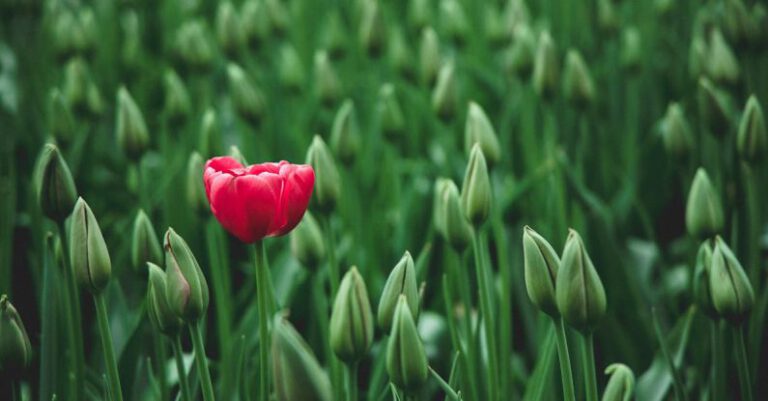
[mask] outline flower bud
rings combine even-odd
[[[177,125],[186,120],[190,115],[192,111],[191,99],[184,83],[174,70],[168,68],[164,75],[165,98],[164,107],[164,111],[172,124]]]
[[[739,67],[738,62],[732,50],[719,29],[715,27],[710,34],[707,63],[705,64],[708,76],[715,81],[724,83],[733,84],[739,81]]]
[[[718,315],[713,303],[710,286],[710,276],[713,252],[713,248],[710,240],[705,240],[701,245],[697,253],[693,282],[693,293],[695,302],[698,307],[704,314],[713,319],[717,318]]]
[[[147,314],[150,322],[155,329],[168,336],[173,336],[177,334],[183,325],[183,321],[176,316],[171,309],[166,296],[166,273],[158,266],[151,262],[147,262],[148,274],[147,299],[146,298]]]
[[[679,103],[674,102],[669,104],[665,115],[661,122],[660,129],[664,146],[667,152],[672,156],[678,159],[685,159],[689,154],[693,146],[693,138],[690,126],[683,113],[683,110]]]
[[[405,119],[396,95],[394,85],[390,83],[384,83],[379,90],[377,110],[379,115],[382,132],[389,138],[394,138],[403,134],[405,127]]]
[[[276,317],[272,333],[272,342],[271,347],[273,380],[277,401],[332,401],[331,384],[327,374],[320,365],[310,347],[288,321],[281,317]]]
[[[69,61],[65,67],[64,78],[64,83],[62,92],[67,103],[73,112],[78,115],[88,116],[97,115],[101,113],[103,109],[103,102],[98,89],[90,76],[87,65],[83,59],[78,57]]]
[[[283,0],[265,0],[264,2],[268,17],[269,26],[273,34],[279,37],[283,36],[287,30],[290,24],[290,15]]]
[[[328,147],[319,135],[316,134],[306,156],[306,163],[312,166],[315,172],[316,181],[313,195],[320,209],[327,211],[332,210],[335,206],[341,194],[341,179],[332,155]]]
[[[618,30],[620,23],[612,0],[598,0],[597,5],[597,15],[598,25],[601,31],[609,34],[613,34]]]
[[[363,0],[362,5],[362,17],[359,33],[359,40],[361,45],[370,55],[375,57],[379,55],[383,49],[385,43],[386,31],[386,26],[378,2],[373,0]]]
[[[715,245],[712,257],[712,262],[710,274],[710,286],[712,301],[720,317],[724,318],[735,324],[739,324],[748,317],[754,303],[754,292],[749,280],[741,264],[728,246],[718,235],[715,240]]]
[[[340,284],[331,313],[329,330],[331,347],[336,355],[342,360],[349,363],[359,360],[364,357],[371,346],[373,341],[373,316],[365,282],[354,265],[345,275]]]
[[[314,58],[314,77],[315,91],[317,95],[324,104],[329,105],[335,103],[341,94],[341,83],[337,74],[329,60],[327,51],[316,51]]]
[[[711,81],[704,77],[699,78],[698,93],[698,99],[699,113],[706,127],[709,128],[710,132],[719,137],[724,137],[729,133],[731,122],[731,105],[730,100],[727,94],[713,85]]]
[[[289,44],[281,45],[278,55],[278,63],[279,79],[282,85],[291,91],[295,92],[300,90],[305,80],[305,72],[298,53],[295,47]]]
[[[545,99],[551,99],[557,89],[558,77],[559,73],[558,68],[557,52],[553,41],[548,31],[543,31],[539,37],[534,60],[532,81],[535,90],[538,95]]]
[[[588,106],[594,100],[595,92],[595,86],[589,69],[578,51],[571,49],[567,54],[563,77],[563,87],[566,99],[576,106],[582,108]]]
[[[120,50],[120,58],[123,64],[129,73],[135,72],[138,68],[145,57],[142,50],[142,46],[141,29],[137,12],[133,10],[128,10],[120,16],[122,31],[122,46]]]
[[[142,113],[130,94],[125,87],[121,87],[118,91],[117,98],[117,103],[116,130],[118,143],[126,156],[135,161],[139,159],[146,150],[149,144],[149,136],[147,127]]]
[[[466,217],[476,228],[482,225],[487,219],[490,211],[492,196],[492,191],[485,157],[479,144],[476,143],[471,150],[469,160],[465,174],[461,194],[461,205]]]
[[[204,163],[201,155],[197,152],[192,152],[187,163],[186,180],[186,196],[187,202],[191,209],[199,214],[203,214],[209,210],[209,207],[202,178],[204,169]]]
[[[229,88],[232,101],[239,115],[253,124],[259,123],[263,115],[265,107],[265,103],[263,95],[258,87],[254,85],[248,77],[243,69],[236,64],[230,63],[227,67],[227,72],[229,84]]]
[[[390,31],[388,43],[388,51],[387,56],[394,71],[410,81],[414,81],[415,75],[413,61],[414,59],[411,50],[402,30],[397,27],[393,27]]]
[[[557,275],[560,264],[560,260],[557,254],[548,241],[528,226],[525,226],[523,232],[524,268],[527,293],[533,304],[545,313],[553,317],[559,317],[555,292]]]
[[[249,164],[240,150],[236,145],[231,145],[229,149],[228,156],[229,156],[233,158],[241,164],[241,165],[246,166]]]
[[[140,209],[138,212],[134,221],[133,229],[131,255],[132,265],[136,271],[143,273],[147,263],[160,264],[163,262],[163,256],[161,246],[152,223],[144,210]]]
[[[743,1],[739,0],[730,0],[722,3],[721,20],[721,25],[729,39],[736,45],[743,45],[749,39],[753,21],[747,8]]]
[[[291,250],[294,256],[304,266],[311,269],[316,269],[325,257],[325,248],[322,230],[317,221],[309,211],[306,211],[302,220],[290,234],[290,240]]]
[[[216,15],[216,29],[217,39],[220,46],[228,55],[232,56],[236,54],[242,46],[245,38],[244,37],[239,16],[233,5],[229,0],[219,3]]]
[[[354,160],[360,146],[360,138],[359,129],[357,123],[354,104],[351,99],[347,99],[342,105],[335,117],[332,128],[330,142],[331,147],[335,153],[344,164],[351,164]]]
[[[509,73],[521,78],[525,77],[529,77],[533,70],[534,58],[537,49],[535,36],[530,28],[527,24],[519,24],[512,33],[513,39],[512,44],[505,57],[505,67]]]
[[[689,234],[696,238],[703,239],[709,238],[721,232],[724,225],[724,218],[723,211],[719,195],[710,180],[706,172],[703,168],[699,168],[696,173],[688,196],[686,211],[686,224]]]
[[[240,14],[240,21],[243,38],[250,47],[256,48],[265,40],[269,33],[269,17],[263,1],[259,0],[248,0],[242,3]]]
[[[605,373],[610,376],[608,383],[605,388],[602,399],[602,401],[631,401],[633,398],[635,383],[635,379],[634,374],[630,368],[623,364],[616,363],[610,365],[606,368]]]
[[[44,146],[37,163],[36,172],[36,178],[38,202],[44,215],[57,222],[63,222],[72,211],[77,195],[75,184],[68,166],[55,145],[49,143]]]
[[[98,294],[106,287],[111,275],[111,260],[104,239],[97,221],[89,206],[82,198],[78,198],[73,210],[70,231],[70,251],[71,267],[75,272],[79,285],[93,294]]]
[[[71,111],[62,94],[59,89],[53,88],[49,94],[48,115],[48,126],[50,133],[57,142],[63,145],[67,145],[73,142],[76,132],[75,121]]]
[[[707,63],[707,44],[702,35],[695,34],[692,38],[689,50],[688,58],[689,72],[691,77],[698,78],[704,73],[705,64]]]
[[[184,239],[170,227],[165,235],[164,241],[166,273],[166,296],[170,307],[174,314],[186,322],[195,322],[202,318],[206,312],[209,302],[209,292],[207,282],[197,261]]]
[[[461,206],[461,200],[459,191],[456,185],[453,181],[449,180],[442,189],[441,201],[442,205],[440,208],[443,213],[442,221],[444,225],[444,234],[445,238],[451,245],[455,249],[460,252],[467,248],[472,240],[472,227],[467,220]]]
[[[408,2],[407,21],[412,28],[421,29],[427,25],[432,18],[432,8],[429,0],[413,0]]]
[[[472,101],[468,105],[467,119],[465,127],[465,150],[469,155],[475,143],[479,144],[488,161],[492,165],[498,163],[501,158],[501,148],[495,131],[484,110],[476,102]]]
[[[0,372],[11,377],[18,377],[32,363],[32,347],[27,333],[23,323],[17,311],[8,299],[7,295],[3,294],[0,298]]]
[[[205,157],[209,157],[220,154],[221,143],[221,135],[218,124],[216,113],[211,107],[204,112],[200,130],[200,143],[199,147],[201,155]]]
[[[557,274],[555,287],[557,306],[561,315],[567,323],[576,329],[584,333],[591,332],[606,313],[606,295],[601,281],[578,233],[571,229],[565,245],[559,270]]]
[[[407,250],[403,256],[391,272],[386,282],[380,298],[377,313],[377,321],[380,328],[385,331],[390,331],[398,300],[402,294],[407,302],[411,315],[418,317],[420,300],[414,262],[410,254]]]
[[[762,109],[756,97],[752,94],[748,100],[743,114],[740,121],[737,139],[737,148],[742,158],[751,162],[760,162],[765,156],[766,150],[768,147],[768,135]]]
[[[460,45],[462,45],[466,39],[469,30],[469,26],[465,12],[461,6],[460,2],[456,0],[441,0],[439,4],[439,18],[440,24],[444,32],[455,42]]]
[[[621,53],[620,58],[622,67],[630,72],[637,72],[640,68],[643,55],[642,43],[639,30],[633,26],[629,26],[623,30],[621,44]]]
[[[386,368],[391,382],[401,389],[408,393],[417,391],[426,381],[428,374],[428,363],[423,343],[420,337],[405,295],[399,295],[395,309],[386,356]]]
[[[321,40],[322,46],[326,48],[331,58],[336,60],[344,56],[347,50],[348,35],[345,28],[345,23],[341,20],[340,12],[336,9],[331,9],[325,18],[324,23],[325,29],[322,35]]]
[[[431,100],[432,104],[432,109],[443,119],[450,119],[454,114],[457,106],[458,98],[458,91],[455,73],[454,61],[448,61],[440,68],[435,86],[433,91]]]
[[[192,19],[183,23],[176,33],[175,42],[175,50],[178,57],[187,67],[199,70],[205,70],[212,65],[214,54],[214,50],[209,38],[209,32],[204,22],[199,19]]]
[[[444,193],[448,186],[453,182],[450,178],[440,177],[436,179],[434,187],[433,208],[433,222],[435,230],[445,238],[445,213],[446,203],[444,200]],[[463,212],[462,217],[463,219]]]

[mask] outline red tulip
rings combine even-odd
[[[211,207],[211,211],[225,229],[245,243],[253,243],[267,237],[282,236],[289,232],[301,221],[311,197],[315,179],[314,171],[310,165],[297,165],[286,162],[257,164],[245,167],[231,157],[215,157],[206,162],[203,177],[207,198]]]

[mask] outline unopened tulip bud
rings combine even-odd
[[[298,91],[303,86],[305,79],[305,72],[298,53],[295,47],[289,44],[281,45],[278,55],[278,61],[279,79],[283,86],[292,91]]]
[[[264,3],[268,16],[269,26],[273,34],[279,37],[283,36],[290,26],[290,15],[283,0],[265,0]]]
[[[325,257],[325,249],[323,233],[319,224],[310,212],[306,211],[302,220],[290,234],[290,240],[291,250],[293,254],[299,261],[304,266],[311,269],[316,269]]]
[[[748,41],[752,27],[752,20],[749,12],[746,6],[742,0],[730,0],[722,3],[721,25],[730,40],[737,45],[742,45]]]
[[[177,334],[183,325],[183,321],[171,310],[166,294],[166,274],[160,267],[153,263],[147,262],[148,276],[147,297],[146,301],[147,307],[147,314],[150,322],[155,329],[168,336],[173,336]]]
[[[200,131],[200,153],[205,157],[209,157],[215,155],[220,154],[221,143],[221,135],[215,110],[209,108],[205,112],[202,119]]]
[[[597,7],[597,15],[598,25],[601,31],[611,34],[615,33],[618,30],[620,23],[612,0],[598,0]]]
[[[409,24],[412,28],[421,29],[425,27],[428,24],[432,17],[432,8],[429,0],[413,0],[408,2],[408,6],[407,19]]]
[[[258,87],[253,84],[243,69],[234,63],[230,63],[227,68],[227,72],[231,97],[238,114],[243,118],[254,124],[259,123],[264,113],[265,103],[263,95]]]
[[[27,333],[23,323],[17,311],[10,302],[4,293],[0,298],[0,373],[12,377],[19,377],[23,371],[28,368],[32,361],[32,347]]]
[[[390,31],[388,45],[388,58],[394,70],[405,78],[412,81],[415,77],[413,57],[409,44],[406,39],[402,30],[397,27],[393,27]]]
[[[686,224],[689,234],[700,239],[707,239],[721,232],[724,225],[724,219],[723,210],[719,194],[714,187],[709,177],[703,168],[699,168],[696,173],[688,196],[686,211]]]
[[[164,241],[166,273],[166,296],[171,309],[175,315],[187,322],[196,322],[206,314],[209,302],[209,292],[207,282],[197,261],[189,247],[182,237],[177,234],[173,229],[169,228],[165,235]]]
[[[501,158],[501,148],[495,131],[484,110],[476,103],[472,101],[469,103],[465,128],[465,150],[469,155],[475,143],[479,144],[489,163],[493,165],[499,162]]]
[[[131,259],[133,268],[138,272],[144,273],[148,262],[155,264],[161,264],[163,261],[163,256],[162,249],[154,228],[148,216],[143,210],[139,210],[134,221],[132,238]]]
[[[545,99],[549,99],[556,93],[559,77],[558,60],[556,48],[549,32],[545,31],[540,34],[536,50],[533,67],[533,86],[538,95]]]
[[[97,221],[89,206],[83,199],[79,197],[73,209],[70,233],[70,251],[71,267],[75,272],[79,285],[93,294],[99,294],[106,287],[111,275],[111,260],[104,239]]]
[[[384,47],[386,36],[386,26],[378,2],[373,0],[363,0],[362,18],[359,33],[359,42],[368,53],[375,57],[379,55]]]
[[[665,115],[661,122],[661,134],[664,146],[667,152],[672,156],[681,160],[687,158],[693,146],[693,138],[690,126],[684,115],[682,107],[678,103],[674,102],[669,104]]]
[[[706,65],[707,73],[709,77],[718,82],[733,84],[738,81],[740,72],[738,62],[733,52],[722,33],[717,27],[710,33],[709,44],[709,52]]]
[[[214,54],[213,46],[210,41],[208,29],[203,21],[199,19],[193,19],[183,23],[177,32],[175,40],[175,50],[177,55],[188,67],[199,70],[205,70],[212,65]]]
[[[693,293],[695,302],[698,307],[704,314],[713,319],[717,318],[718,315],[713,303],[710,286],[710,276],[713,252],[713,248],[710,240],[705,240],[701,245],[698,251],[697,255],[693,281]]]
[[[730,99],[727,94],[713,84],[710,80],[705,77],[699,79],[697,99],[698,98],[699,113],[705,125],[711,133],[719,137],[724,137],[729,133],[731,125],[731,119],[732,109]]]
[[[464,43],[468,34],[469,29],[469,25],[466,14],[459,1],[455,0],[441,0],[439,4],[439,17],[441,26],[443,29],[453,41],[460,45]]]
[[[567,323],[576,329],[584,333],[592,332],[606,312],[606,297],[603,285],[578,233],[571,229],[563,253],[561,263],[557,275],[555,288],[557,305],[560,314]]]
[[[165,98],[164,107],[164,112],[168,117],[172,124],[178,124],[182,122],[191,114],[192,108],[190,96],[184,83],[175,71],[169,69],[165,72],[164,79]]]
[[[125,87],[121,87],[118,91],[117,96],[117,106],[116,127],[117,141],[126,156],[133,160],[139,160],[149,145],[149,133],[142,113],[132,97]]]
[[[750,162],[758,162],[764,159],[766,151],[768,147],[768,135],[766,128],[763,111],[756,97],[753,94],[748,100],[743,114],[740,121],[737,139],[737,148],[741,157]]]
[[[563,87],[566,99],[578,107],[585,107],[592,103],[595,96],[595,86],[589,69],[578,51],[574,50],[569,50],[566,57],[566,62],[563,75]]]
[[[331,347],[336,355],[342,360],[349,363],[359,360],[364,357],[371,346],[373,341],[373,315],[365,283],[357,268],[353,266],[345,275],[340,284],[331,313],[329,329]]]
[[[272,373],[277,401],[332,401],[331,384],[327,374],[320,365],[310,347],[301,336],[288,321],[281,317],[276,317],[272,333],[271,349],[272,359]]]
[[[61,155],[59,150],[54,144],[46,144],[43,149],[39,158],[36,170],[37,195],[40,207],[44,215],[53,220],[60,223],[72,212],[77,196],[75,184],[68,166]]]
[[[465,174],[461,192],[461,200],[462,208],[468,221],[476,228],[482,225],[487,219],[490,212],[492,197],[492,191],[485,157],[479,144],[476,143],[471,150],[469,160]]]
[[[129,72],[135,71],[139,66],[143,59],[142,48],[141,30],[138,15],[136,11],[131,10],[124,13],[121,17],[121,22],[123,38],[120,57],[122,62],[127,68]]]
[[[341,83],[335,70],[329,60],[327,51],[316,51],[314,58],[314,77],[315,91],[317,95],[324,104],[329,105],[335,103],[341,94]]]
[[[390,274],[386,282],[380,298],[377,313],[377,319],[378,325],[382,330],[387,331],[391,329],[396,307],[401,294],[405,297],[412,316],[418,317],[420,300],[414,262],[410,254],[407,250],[404,255],[393,269]]]
[[[228,152],[227,156],[234,158],[239,163],[244,166],[245,166],[249,165],[245,157],[242,153],[240,149],[235,145],[231,145]]]
[[[603,394],[602,401],[630,401],[634,398],[635,378],[634,374],[630,368],[623,364],[616,363],[610,365],[606,368],[605,373],[610,376],[608,383]]]
[[[621,53],[620,58],[622,67],[631,72],[636,72],[640,69],[643,53],[641,37],[639,30],[633,26],[629,26],[623,30],[621,44]]]
[[[338,10],[334,9],[329,11],[329,13],[324,21],[325,30],[322,35],[321,42],[323,46],[327,50],[330,57],[335,60],[339,59],[347,52],[347,47],[348,35],[346,31],[346,27],[339,14],[340,14]]]
[[[417,391],[426,381],[428,374],[428,363],[424,347],[416,326],[414,318],[408,305],[408,301],[404,295],[400,295],[397,300],[386,356],[386,365],[390,380],[399,388],[408,393]]]
[[[201,155],[197,152],[193,152],[190,156],[187,164],[186,179],[186,199],[190,209],[200,214],[205,213],[208,209],[208,202],[206,196],[204,184],[202,179],[204,162]]]
[[[94,115],[100,113],[103,106],[100,95],[89,74],[88,67],[83,59],[78,57],[69,61],[65,68],[64,74],[63,95],[70,108],[78,115]]]
[[[741,264],[728,246],[718,235],[715,242],[710,273],[710,286],[712,301],[719,316],[735,324],[739,324],[747,318],[752,309],[755,299],[753,288]]]
[[[216,31],[218,43],[225,52],[230,55],[235,55],[243,45],[244,39],[243,31],[238,13],[233,5],[230,1],[226,1],[219,3],[216,15]]]
[[[472,240],[472,227],[467,220],[463,211],[461,204],[461,199],[459,191],[454,182],[449,180],[443,189],[441,201],[443,205],[441,208],[444,214],[443,220],[444,228],[444,236],[454,249],[460,252],[467,248]]]
[[[445,213],[446,203],[444,200],[444,193],[449,185],[453,182],[450,178],[440,177],[435,182],[434,188],[433,207],[433,223],[436,231],[445,237]]]
[[[513,41],[505,59],[505,65],[508,72],[522,79],[530,76],[532,72],[534,63],[534,57],[536,53],[536,39],[530,27],[526,24],[519,24],[512,33]]]
[[[688,57],[689,72],[691,77],[700,77],[704,72],[705,66],[707,62],[708,52],[707,44],[702,35],[694,35],[691,41]]]
[[[72,143],[76,133],[75,121],[71,111],[62,94],[58,89],[54,89],[49,93],[48,116],[48,124],[51,135],[55,138],[57,142],[66,145]]]
[[[320,136],[316,135],[308,151],[306,159],[306,163],[312,166],[314,170],[316,179],[314,191],[313,195],[319,207],[325,211],[332,210],[335,206],[341,194],[341,179],[333,157],[329,148]]]
[[[242,3],[240,14],[240,20],[243,38],[251,48],[256,48],[267,38],[269,29],[269,17],[264,4],[262,0],[248,0]]]
[[[524,270],[527,293],[533,304],[545,313],[553,317],[559,317],[555,290],[560,261],[558,255],[548,241],[532,229],[526,225],[523,232]]]
[[[440,68],[432,95],[431,101],[433,110],[443,119],[449,119],[454,116],[458,101],[458,91],[455,73],[454,61],[448,61]]]
[[[351,164],[357,156],[360,144],[360,136],[356,118],[355,107],[351,99],[347,99],[342,105],[335,117],[332,128],[330,143],[332,149],[342,162],[346,164]]]
[[[377,110],[379,115],[381,128],[385,135],[390,138],[395,138],[403,134],[405,126],[405,119],[400,105],[397,98],[394,85],[390,83],[386,83],[379,89]]]

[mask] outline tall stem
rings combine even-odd
[[[62,251],[62,265],[64,273],[65,282],[64,307],[66,310],[66,320],[65,324],[68,332],[70,365],[70,369],[69,380],[72,384],[71,390],[76,399],[82,399],[84,388],[84,368],[85,364],[84,360],[81,310],[80,309],[80,301],[77,283],[70,263],[69,250],[66,235],[66,230],[64,220],[58,223],[60,243]]]
[[[430,365],[429,367],[429,371],[431,374],[437,381],[439,385],[443,390],[446,394],[449,397],[455,401],[459,401],[460,398],[457,392],[451,387],[449,383],[444,380]]]
[[[718,321],[713,319],[711,322],[711,367],[711,373],[712,375],[710,385],[710,399],[722,399],[718,396],[722,393],[720,383],[721,376],[720,372],[721,366],[720,350],[719,329]]]
[[[153,369],[156,369],[155,372],[163,372],[166,360],[167,360],[167,348],[164,342],[163,336],[156,330],[152,330],[151,332],[153,343],[155,357]],[[166,379],[166,375],[160,374],[159,380],[161,400],[168,400],[170,395],[170,390]]]
[[[358,390],[359,392],[358,383],[358,370],[359,362],[354,362],[347,364],[348,370],[348,401],[358,401]]]
[[[190,391],[184,366],[183,356],[183,352],[181,344],[180,335],[176,335],[171,341],[175,359],[179,381],[179,385],[182,401],[193,401],[190,395]]]
[[[110,388],[110,393],[115,401],[123,401],[121,384],[114,352],[111,333],[109,326],[108,316],[103,294],[98,293],[94,295],[94,300],[96,307],[98,324],[102,345]]]
[[[492,296],[487,279],[490,273],[487,270],[487,266],[484,262],[482,237],[478,229],[473,236],[473,242],[477,279],[479,286],[479,295],[481,307],[482,320],[485,328],[485,336],[488,355],[489,368],[487,384],[488,388],[487,395],[491,401],[496,401],[496,392],[498,388],[498,364],[497,359],[494,320],[494,314],[492,308]]]
[[[215,400],[205,349],[202,335],[200,322],[194,322],[189,325],[189,327],[192,339],[196,363],[197,368],[200,379],[203,396],[203,401],[213,401]]]
[[[750,375],[749,374],[749,368],[745,343],[744,338],[744,329],[740,326],[732,328],[736,344],[736,355],[739,379],[743,401],[752,401],[753,399]]]
[[[583,357],[584,365],[584,371],[586,394],[586,401],[598,401],[598,395],[596,373],[595,369],[594,348],[594,344],[593,333],[583,335],[584,345],[584,359]]]
[[[561,317],[553,317],[552,319],[555,326],[557,337],[558,354],[559,358],[562,382],[563,390],[563,399],[566,401],[576,401],[574,386],[572,370],[565,328]]]
[[[258,241],[254,246],[254,260],[259,318],[259,334],[260,338],[259,355],[260,366],[259,371],[260,382],[259,389],[260,400],[268,400],[269,392],[269,346],[270,342],[269,331],[270,318],[272,313],[269,306],[269,297],[267,292],[271,284],[265,259],[266,257],[263,241]]]
[[[338,290],[340,279],[339,267],[337,263],[335,251],[336,249],[335,239],[334,239],[330,216],[323,216],[323,228],[325,232],[326,246],[329,268],[329,278],[331,290],[331,300],[335,299]]]

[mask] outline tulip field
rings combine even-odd
[[[764,0],[156,0],[1,0],[0,5],[0,401],[755,401],[768,400],[768,225],[768,3]]]

